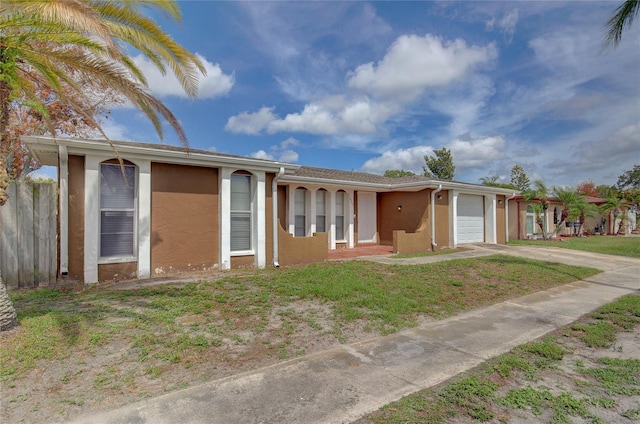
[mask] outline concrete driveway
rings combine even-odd
[[[599,268],[605,271],[588,279],[526,296],[394,334],[303,357],[125,406],[119,409],[80,417],[76,422],[89,423],[343,423],[352,421],[390,402],[417,391],[440,383],[493,357],[574,321],[584,314],[619,297],[640,290],[640,260],[557,248],[491,245],[479,245],[466,252],[405,260],[377,257],[378,262],[421,263],[489,255],[499,253]]]

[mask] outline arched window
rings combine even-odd
[[[326,232],[326,208],[327,190],[321,189],[316,192],[316,232]]]
[[[136,166],[126,161],[122,167],[116,160],[100,163],[100,258],[112,259],[123,258],[130,258],[135,256],[137,240],[136,233],[137,199],[136,194]]]
[[[300,187],[295,190],[294,195],[294,216],[295,222],[294,237],[302,237],[306,236],[306,201],[307,189]]]
[[[248,251],[252,250],[252,203],[251,174],[243,171],[239,171],[231,174],[231,225],[230,229],[231,233],[231,252]]]

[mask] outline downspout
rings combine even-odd
[[[277,187],[277,182],[279,178],[283,175],[285,171],[284,167],[280,167],[279,173],[273,178],[272,183],[272,208],[273,236],[272,234],[273,242],[273,265],[276,269],[280,267],[279,262],[278,251],[279,247],[278,236],[279,231],[278,224],[278,210]]]
[[[60,275],[64,277],[68,276],[68,220],[69,216],[68,207],[68,195],[69,197],[68,184],[69,173],[68,164],[68,154],[66,146],[58,145],[59,155],[59,229],[60,269]]]
[[[505,208],[505,243],[508,243],[509,239],[509,201],[515,198],[516,197],[516,193],[514,192],[511,197],[507,198],[506,197],[505,203],[506,201]]]
[[[442,191],[442,184],[439,184],[438,188],[435,190],[431,192],[431,205],[432,211],[431,218],[432,216],[431,223],[431,238],[432,250],[436,251],[434,250],[438,246],[436,242],[435,227],[435,202],[436,194],[441,191]]]

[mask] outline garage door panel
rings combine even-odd
[[[458,195],[457,212],[457,244],[484,242],[484,205],[483,196],[473,195],[462,195]]]

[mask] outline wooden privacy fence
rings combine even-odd
[[[48,284],[56,281],[57,271],[57,216],[56,183],[17,182],[10,185],[7,191],[9,198],[8,202],[0,208],[0,271],[3,281],[8,287],[19,288],[37,287],[41,284]]]

